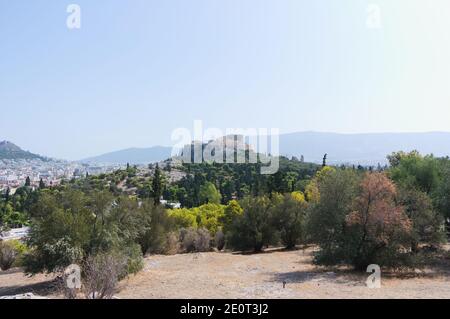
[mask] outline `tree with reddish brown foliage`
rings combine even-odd
[[[328,175],[319,183],[320,197],[319,201],[313,209],[311,215],[311,224],[323,227],[310,227],[314,231],[312,238],[321,239],[317,242],[321,249],[316,255],[315,262],[324,265],[349,264],[360,270],[364,270],[370,264],[377,264],[381,266],[396,267],[409,265],[412,224],[401,205],[396,203],[397,191],[392,181],[384,173],[367,173],[358,184],[349,189],[348,185],[355,183],[355,178],[338,172]],[[330,195],[334,201],[333,205],[328,204]],[[345,192],[346,196],[336,196]],[[332,223],[322,222],[332,219]],[[347,179],[343,185],[343,178]]]
[[[408,250],[412,231],[412,224],[405,212],[404,208],[396,203],[397,190],[392,181],[387,178],[385,174],[381,173],[368,173],[363,180],[361,184],[361,192],[354,202],[353,211],[346,217],[346,221],[349,233],[352,238],[351,242],[355,244],[353,253],[350,257],[350,261],[356,268],[361,269],[365,268],[368,264],[375,263],[387,266],[396,266],[403,263],[404,259],[402,255]]]

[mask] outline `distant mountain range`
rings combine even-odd
[[[14,144],[8,141],[1,141],[0,144],[0,160],[4,159],[9,160],[13,160],[24,159],[28,160],[33,159],[47,160],[46,158],[36,154],[34,154],[30,152],[22,150],[21,148]]]
[[[320,163],[325,153],[328,153],[328,163],[335,164],[351,164],[372,165],[383,164],[387,163],[386,156],[396,151],[406,151],[417,150],[423,154],[433,154],[439,157],[450,156],[450,133],[442,132],[414,133],[381,133],[359,134],[344,134],[309,132],[287,134],[280,136],[280,153],[289,156],[304,156],[305,161]]]
[[[415,149],[424,154],[433,154],[437,156],[450,156],[450,133],[441,132],[419,133],[393,133],[347,134],[310,132],[300,132],[296,133],[280,135],[280,154],[290,157],[295,156],[299,158],[303,156],[305,161],[321,164],[324,154],[328,154],[328,164],[350,164],[375,165],[379,163],[383,165],[387,163],[386,156],[395,151],[410,151]],[[170,157],[172,148],[159,146],[147,148],[133,148],[109,153],[83,160],[85,162],[118,163],[123,164],[127,163],[140,164],[164,160]]]
[[[153,162],[156,162],[170,158],[172,149],[171,147],[155,146],[156,147],[142,148],[130,148],[104,154],[98,156],[84,159],[79,162],[90,163],[120,164],[127,164],[125,163],[136,164],[145,164]]]
[[[424,154],[433,154],[437,156],[450,156],[450,133],[441,132],[419,133],[384,133],[362,134],[345,134],[310,132],[301,132],[297,133],[285,134],[280,136],[280,154],[288,157],[295,156],[299,158],[303,157],[306,162],[322,163],[323,155],[327,153],[328,163],[333,164],[348,164],[375,165],[379,163],[383,165],[387,163],[386,156],[395,151],[410,151],[415,149]],[[172,147],[157,146],[146,148],[132,148],[121,150],[82,160],[79,162],[119,164],[143,164],[165,160],[171,156]],[[46,158],[23,150],[12,142],[0,142],[0,159],[39,159],[46,160]]]
[[[386,156],[393,152],[417,150],[424,154],[433,154],[437,156],[450,156],[450,133],[439,132],[421,133],[387,133],[353,134],[323,133],[315,132],[301,132],[297,133],[285,134],[280,136],[280,154],[290,157],[295,156],[299,158],[302,156],[306,162],[321,163],[324,155],[328,153],[328,164],[350,164],[375,165],[379,163],[383,165],[387,163]],[[172,148],[159,146],[147,148],[132,148],[86,159],[82,162],[125,163],[141,164],[164,160],[170,157]]]

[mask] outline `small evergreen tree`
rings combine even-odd
[[[155,170],[152,182],[152,193],[154,200],[155,205],[159,205],[160,203],[160,199],[162,195],[163,191],[163,183],[161,171],[158,164],[156,164]]]
[[[246,197],[240,203],[243,209],[243,214],[236,217],[231,226],[228,236],[231,247],[236,250],[247,250],[252,249],[256,252],[261,251],[264,247],[277,242],[276,231],[273,226],[271,215],[272,213],[272,201],[266,196],[260,197]]]
[[[10,188],[8,187],[5,193],[5,202],[8,203],[10,198]]]
[[[42,178],[41,177],[39,184],[39,189],[44,189],[46,186]]]
[[[274,225],[279,232],[282,242],[286,248],[291,249],[295,247],[298,244],[304,241],[305,237],[305,222],[307,209],[308,205],[303,194],[299,192],[295,192],[291,194],[285,194],[281,200],[273,209],[273,221]]]
[[[323,162],[322,167],[323,167],[327,166],[327,162],[326,164],[327,158],[327,154],[325,154],[323,158]]]

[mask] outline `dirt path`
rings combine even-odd
[[[311,264],[312,249],[292,251],[275,251],[253,255],[246,255],[226,253],[206,253],[169,256],[153,256],[146,259],[144,270],[120,283],[118,298],[187,298],[191,299],[202,298],[279,298],[450,298],[450,269],[447,265],[417,273],[397,275],[382,274],[382,289],[370,289],[365,286],[366,274],[356,274],[350,271],[340,270],[333,271],[320,269]],[[28,279],[18,269],[7,272],[0,272],[0,295],[15,294],[27,292],[55,297],[49,288],[53,277],[41,275]],[[283,289],[283,281],[287,286]]]

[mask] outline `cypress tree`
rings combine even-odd
[[[322,167],[326,167],[328,165],[326,164],[327,158],[327,154],[325,154],[323,158],[323,162]]]
[[[5,194],[5,202],[8,203],[10,198],[10,188],[8,187]]]
[[[160,200],[162,193],[162,177],[160,169],[158,164],[156,164],[156,166],[152,182],[152,191],[155,205],[159,205],[160,204]]]
[[[31,181],[29,176],[27,176],[25,183],[25,187],[30,187],[31,185]]]

